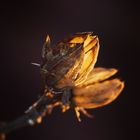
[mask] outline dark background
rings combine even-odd
[[[98,61],[96,66],[113,67],[120,69],[118,76],[124,80],[126,85],[124,90],[117,100],[109,105],[99,109],[91,110],[95,117],[95,119],[89,119],[83,116],[81,124],[77,122],[74,112],[71,110],[63,114],[60,111],[60,109],[55,109],[51,116],[46,117],[41,125],[33,127],[24,128],[9,134],[6,140],[28,140],[32,139],[37,140],[83,140],[87,139],[94,140],[119,140],[134,139],[138,135],[139,123],[139,119],[138,115],[140,98],[139,93],[139,56],[140,39],[139,24],[140,26],[139,17],[139,5],[137,1],[121,0],[69,0],[71,1],[63,0],[52,1],[54,0],[34,1],[25,2],[19,1],[1,2],[0,7],[0,121],[10,121],[22,115],[25,110],[37,99],[40,91],[40,82],[39,69],[29,64],[32,62],[36,62],[40,63],[40,54],[43,43],[47,34],[49,33],[54,43],[68,35],[77,32],[88,31],[92,31],[99,36],[101,47]]]

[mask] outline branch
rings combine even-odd
[[[15,120],[11,122],[6,124],[2,124],[0,127],[0,134],[1,134],[0,136],[2,136],[2,134],[6,134],[10,132],[18,129],[24,127],[28,126],[32,126],[36,124],[40,123],[41,119],[45,116],[46,113],[48,108],[47,107],[50,103],[54,103],[58,100],[56,100],[58,96],[57,95],[55,99],[54,97],[52,98],[48,96],[44,95],[40,97],[40,99],[36,102],[26,111],[24,115]]]

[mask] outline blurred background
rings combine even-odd
[[[82,117],[82,121],[80,124],[76,119],[74,111],[70,110],[62,115],[59,109],[55,109],[51,115],[46,117],[41,125],[33,127],[27,127],[11,133],[7,136],[7,140],[28,140],[32,139],[37,140],[83,140],[87,139],[94,140],[118,140],[133,139],[138,136],[139,122],[138,115],[140,111],[139,106],[139,52],[140,43],[139,26],[140,11],[138,2],[133,0],[83,0],[47,0],[35,1],[6,1],[1,2],[0,7],[0,121],[11,121],[22,115],[26,109],[37,100],[40,93],[40,77],[38,68],[30,64],[32,62],[40,63],[41,59],[41,49],[47,33],[51,36],[53,44],[70,34],[77,32],[93,31],[99,37],[101,46],[97,64],[96,66],[109,67],[113,67],[119,69],[119,72],[117,76],[124,80],[126,85],[124,90],[117,100],[109,105],[102,108],[96,109],[89,111],[96,117],[93,119],[89,119],[83,116]]]

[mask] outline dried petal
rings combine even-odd
[[[107,68],[97,67],[99,68],[94,68],[89,74],[86,79],[84,83],[83,82],[81,86],[86,86],[90,84],[95,84],[93,83],[99,82],[105,80],[109,78],[115,74],[117,73],[117,69],[111,68]]]
[[[73,90],[73,102],[77,105],[75,106],[86,108],[95,108],[100,107],[106,105],[110,103],[116,99],[123,89],[124,87],[124,83],[118,79],[114,79],[112,80],[108,80],[104,82],[100,83],[95,83],[95,84],[84,87],[75,87]]]

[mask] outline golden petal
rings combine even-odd
[[[97,37],[95,38],[93,38],[95,39],[91,41],[87,47],[89,49],[85,49],[86,51],[86,53],[84,55],[84,59],[82,63],[81,69],[79,71],[79,76],[75,82],[76,87],[77,86],[83,84],[86,79],[88,74],[90,73],[94,66],[97,60],[97,58],[99,50],[99,41]],[[96,41],[96,45],[95,43]],[[92,49],[91,47],[92,45]]]
[[[82,86],[84,86],[98,82],[105,80],[110,77],[117,73],[117,69],[111,68],[107,68],[97,67],[99,68],[94,68],[89,74],[87,77],[86,81],[83,83],[82,82]]]
[[[86,38],[81,37],[83,36],[77,36],[79,37],[75,37],[71,40],[70,41],[69,43],[83,43],[85,39]]]
[[[73,101],[76,106],[86,108],[94,108],[101,107],[110,103],[116,99],[119,95],[123,89],[124,87],[124,82],[123,82],[118,79],[114,79],[112,80],[108,80],[104,82],[100,83],[98,83],[84,87],[75,87],[73,90]]]

